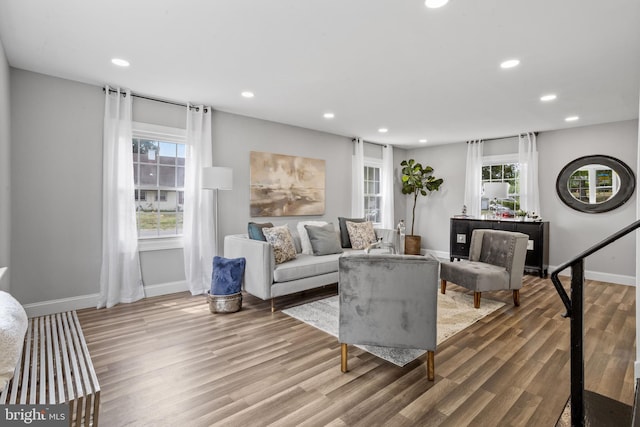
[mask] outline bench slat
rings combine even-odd
[[[14,371],[14,376],[0,394],[0,404],[52,404],[69,402],[69,421],[71,426],[97,427],[100,401],[100,387],[76,311],[72,311],[29,319],[25,341],[19,361]]]

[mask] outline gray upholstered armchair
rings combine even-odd
[[[441,291],[444,295],[446,288],[446,283],[451,282],[468,289],[474,291],[474,308],[480,308],[481,293],[485,291],[502,290],[513,290],[514,305],[519,306],[520,302],[519,292],[521,285],[527,249],[528,236],[522,233],[484,229],[473,230],[470,244],[469,259],[456,262],[442,262],[440,274],[441,282]]]
[[[372,345],[386,347],[423,349],[428,351],[427,362],[428,379],[434,381],[434,354],[436,347],[437,294],[439,261],[431,256],[420,256],[385,254],[345,254],[339,260],[339,341],[341,345],[341,372],[347,372],[348,344]]]

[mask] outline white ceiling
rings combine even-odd
[[[4,0],[0,2],[0,38],[11,66],[97,85],[111,84],[129,88],[138,93],[178,101],[211,104],[215,109],[377,142],[414,147],[422,137],[435,144],[513,135],[525,131],[540,131],[637,118],[640,89],[640,0],[453,0],[441,9],[427,9],[421,0]],[[507,70],[499,69],[500,61],[518,57],[521,66]],[[109,63],[114,56],[130,60],[131,67],[122,69]],[[550,103],[539,102],[540,95],[556,92],[558,99]],[[252,100],[239,96],[244,89],[256,93]],[[566,124],[564,117],[577,114],[581,120]],[[327,110],[336,113],[333,121],[322,118]],[[384,136],[376,130],[382,126],[390,129]]]

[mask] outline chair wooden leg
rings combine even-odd
[[[515,290],[513,290],[513,297],[514,305],[516,306],[520,306],[520,296],[519,289]]]
[[[348,370],[347,366],[348,352],[348,346],[346,343],[342,343],[341,346],[341,371],[345,374]]]
[[[435,351],[428,351],[427,354],[427,372],[428,380],[430,381],[434,381],[435,375],[434,355]]]
[[[271,298],[271,312],[274,313],[275,311],[275,305],[274,298]]]
[[[478,309],[479,307],[480,309],[481,293],[481,292],[474,292],[474,308]]]
[[[444,294],[445,294],[446,290],[446,282],[447,284],[446,280],[442,279],[441,282],[441,293]]]

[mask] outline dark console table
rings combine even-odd
[[[474,229],[493,229],[520,232],[529,235],[528,249],[525,264],[525,271],[536,271],[542,277],[546,277],[548,272],[549,244],[549,222],[539,222],[519,221],[499,219],[495,220],[485,219],[486,220],[463,218],[451,218],[450,233],[450,258],[452,262],[455,259],[468,259],[471,234]]]

